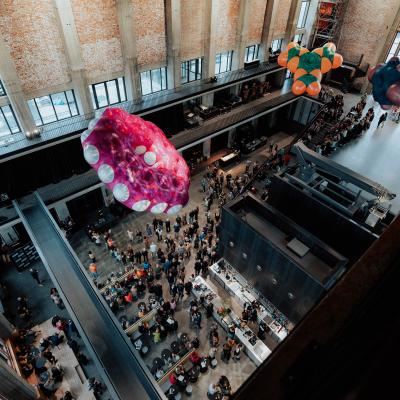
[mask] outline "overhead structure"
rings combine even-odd
[[[348,0],[336,0],[322,1],[320,0],[318,5],[317,14],[317,19],[316,21],[312,44],[312,48],[320,47],[329,42],[333,42],[338,43],[342,24],[344,19]]]

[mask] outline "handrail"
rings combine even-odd
[[[135,332],[139,327],[142,322],[146,322],[152,319],[155,315],[160,307],[161,306],[157,306],[157,307],[151,310],[145,315],[127,328],[126,327],[125,332],[128,336]]]

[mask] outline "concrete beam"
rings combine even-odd
[[[22,88],[21,83],[16,71],[15,66],[11,57],[9,49],[0,33],[0,75],[10,103],[18,120],[21,130],[26,134],[35,130],[36,126],[24,95]]]
[[[241,0],[240,2],[239,19],[236,34],[235,47],[233,55],[232,64],[232,70],[236,70],[242,68],[244,63],[245,54],[247,42],[249,21],[250,19],[250,7],[251,5],[249,0]]]
[[[181,57],[180,53],[181,31],[181,11],[180,0],[166,0],[165,4],[166,12],[165,18],[166,20],[167,46],[167,71],[168,89],[173,88],[179,88],[181,85]]]
[[[136,39],[136,35],[134,27],[133,17],[135,10],[131,0],[117,0],[118,24],[119,22],[120,35],[122,46],[122,51],[124,63],[125,79],[128,100],[140,101],[142,96],[139,70],[138,63]]]
[[[54,0],[55,8],[57,12],[59,26],[63,39],[67,57],[70,76],[71,76],[72,86],[76,94],[76,96],[81,113],[90,116],[94,110],[87,81],[86,72],[81,50],[78,34],[75,23],[72,7],[70,0]]]
[[[292,0],[291,2],[285,33],[284,39],[282,45],[282,49],[285,49],[290,41],[292,40],[296,32],[299,15],[301,7],[301,0]]]
[[[279,0],[268,0],[267,3],[264,15],[264,20],[261,41],[259,52],[260,60],[262,62],[269,60],[269,49],[271,46],[273,39],[275,22],[278,8],[279,4]]]

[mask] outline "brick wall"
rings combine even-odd
[[[137,37],[138,65],[142,68],[146,66],[152,66],[162,63],[166,63],[166,41],[164,0],[132,0],[133,4],[134,20],[135,29]]]
[[[279,38],[283,38],[285,34],[287,21],[288,19],[291,2],[291,0],[279,0],[279,1],[274,27],[274,37]]]
[[[372,0],[350,0],[347,8],[338,49],[345,59],[352,61],[358,61],[361,55],[364,54],[363,61],[372,64],[376,64],[388,34],[400,5],[399,0],[382,0],[378,1]]]
[[[203,44],[205,21],[205,13],[204,11],[205,7],[202,7],[198,0],[181,0],[181,59],[184,60],[196,58],[203,56],[204,50],[204,42]]]
[[[24,91],[28,92],[59,85],[69,82],[70,78],[68,74],[67,65],[62,37],[58,25],[55,8],[52,0],[0,0],[0,31],[8,46]]]
[[[216,31],[216,53],[227,51],[234,50],[235,46],[236,34],[237,31],[240,7],[240,0],[218,0],[218,25]]]
[[[248,38],[247,43],[248,45],[260,43],[261,41],[265,10],[267,4],[267,0],[247,0],[251,1],[250,10],[249,23],[248,34]]]
[[[82,55],[84,62],[88,80],[92,81],[108,79],[115,74],[123,71],[123,63],[119,29],[116,4],[116,0],[71,0],[75,21],[81,47]]]

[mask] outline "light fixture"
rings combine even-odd
[[[242,255],[243,259],[247,259],[247,254],[246,253],[242,253]]]
[[[234,247],[234,243],[231,241],[230,240],[229,245],[232,249]]]
[[[272,279],[272,283],[273,285],[277,285],[278,282],[276,278],[274,276]]]
[[[288,294],[288,298],[291,300],[293,300],[295,296],[294,295],[293,293],[289,292]]]
[[[262,266],[261,265],[257,265],[256,268],[260,273],[262,270]]]

